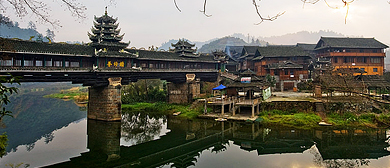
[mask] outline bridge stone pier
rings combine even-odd
[[[168,102],[171,103],[182,104],[191,103],[193,99],[200,95],[200,80],[195,80],[195,74],[186,74],[187,80],[185,83],[169,83],[168,86]]]
[[[119,77],[109,78],[109,86],[93,86],[89,87],[88,110],[88,116],[87,114],[88,119],[100,120],[107,121],[121,121],[121,79],[123,79]]]

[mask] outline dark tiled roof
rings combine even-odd
[[[303,48],[303,50],[308,51],[313,51],[315,49],[316,45],[317,44],[311,44],[301,43],[297,43],[297,45],[295,46]]]
[[[235,60],[237,60],[241,55],[243,50],[243,46],[226,46],[225,49],[225,53],[227,53],[229,57],[230,57]]]
[[[291,56],[298,57],[310,57],[310,54],[306,51],[303,50],[303,48],[295,46],[287,45],[277,45],[273,46],[259,47],[260,54],[261,55],[253,59],[254,61],[264,59],[262,58],[277,57],[293,57]]]
[[[251,55],[255,55],[259,47],[260,46],[243,46],[243,50],[241,55],[246,54]]]
[[[84,45],[71,44],[61,43],[52,43],[42,42],[30,41],[15,39],[0,38],[0,51],[22,52],[25,53],[45,53],[52,54],[73,55],[86,55],[93,56],[94,54],[94,48],[90,46]]]
[[[209,62],[216,63],[212,54],[202,54],[198,57],[183,57],[176,53],[163,51],[158,51],[140,50],[127,49],[125,50],[131,53],[138,53],[138,55],[137,59],[144,60],[160,60],[165,61],[163,60],[170,61],[181,61],[200,62]]]
[[[283,62],[268,64],[267,67],[269,69],[289,69],[296,68],[300,69],[303,68],[303,65],[297,64],[290,61],[281,61]]]
[[[242,77],[247,76],[253,76],[257,74],[253,71],[249,69],[245,70],[244,72],[240,73],[240,76],[244,76]]]
[[[339,37],[321,37],[315,48],[316,50],[326,48],[373,48],[371,49],[377,48],[375,49],[382,48],[388,48],[388,46],[380,42],[373,38],[357,38]]]
[[[281,45],[279,46],[275,46],[259,47],[260,55],[264,57],[282,57],[299,56],[305,56],[309,57],[309,53],[303,50],[303,48],[295,46],[285,46]]]

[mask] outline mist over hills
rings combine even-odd
[[[279,36],[263,37],[247,36],[241,33],[235,33],[229,36],[209,40],[205,42],[194,42],[198,48],[198,52],[206,53],[210,53],[217,50],[224,50],[225,46],[230,45],[230,46],[239,45],[252,45],[252,46],[256,45],[260,46],[275,45],[294,45],[298,43],[307,43],[316,44],[321,37],[321,36],[334,37],[344,37],[344,35],[333,31],[326,30],[321,30],[317,32],[300,31],[299,32],[287,34]],[[163,44],[162,46],[166,51],[168,47],[169,48],[171,43],[175,43],[179,40],[171,40]]]
[[[321,36],[334,37],[344,37],[344,35],[333,31],[325,30],[321,30],[317,32],[299,31],[301,32],[291,33],[279,36],[261,37],[262,36],[257,37],[248,35],[245,35],[241,33],[235,33],[231,35],[220,38],[216,38],[202,42],[197,41],[191,42],[193,41],[188,40],[189,42],[194,44],[198,48],[198,52],[206,53],[210,53],[217,50],[224,50],[225,46],[230,45],[232,46],[237,45],[257,45],[261,46],[272,45],[294,45],[297,43],[309,43],[313,44],[317,43]],[[172,39],[160,45],[159,49],[167,50],[171,47],[171,43],[176,43],[179,39]]]
[[[301,32],[291,33],[279,36],[263,37],[259,37],[257,38],[266,41],[270,44],[281,45],[294,45],[298,43],[307,43],[316,44],[322,36],[331,37],[345,37],[345,35],[333,31],[325,30],[321,30],[317,32],[299,31]]]

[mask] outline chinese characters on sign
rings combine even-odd
[[[119,62],[115,61],[115,62],[108,61],[107,64],[108,67],[124,67],[124,62],[123,61]]]

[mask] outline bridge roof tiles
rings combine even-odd
[[[152,60],[171,61],[177,61],[196,62],[209,62],[213,63],[218,62],[214,60],[214,56],[211,54],[202,54],[198,57],[185,57],[181,56],[177,53],[162,51],[157,51],[139,50],[126,50],[134,53],[138,51],[139,53],[138,59],[142,60],[143,59],[148,60]]]
[[[65,55],[75,55],[75,56],[79,55],[86,56],[84,55],[90,56],[94,55],[94,48],[90,46],[84,45],[80,45],[61,43],[55,43],[39,42],[16,39],[0,38],[0,51],[18,52],[25,53],[34,53],[38,54],[47,53]]]

